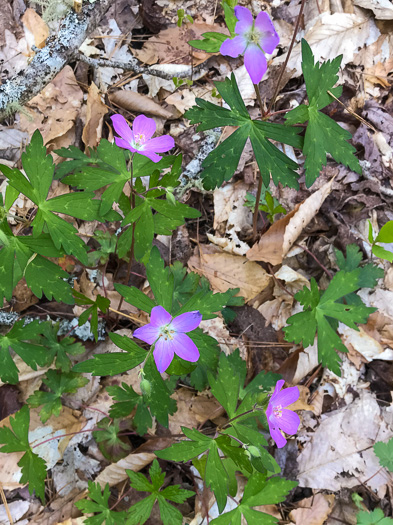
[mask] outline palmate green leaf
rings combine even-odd
[[[161,519],[164,525],[181,525],[183,520],[182,515],[179,510],[169,504],[166,500],[172,501],[176,503],[182,503],[195,494],[194,492],[187,490],[181,489],[179,485],[173,485],[161,490],[165,480],[165,474],[161,471],[158,461],[155,459],[149,471],[151,483],[140,473],[129,470],[126,471],[130,479],[130,486],[137,491],[150,492],[151,494],[134,505],[128,510],[127,525],[143,525],[150,516],[154,503],[158,500]]]
[[[340,375],[340,359],[335,350],[347,353],[347,349],[336,332],[339,320],[354,330],[358,330],[356,323],[367,323],[368,316],[377,309],[368,307],[363,304],[342,304],[341,300],[361,287],[361,272],[359,268],[349,272],[341,271],[334,276],[325,292],[318,298],[319,293],[317,284],[315,280],[311,279],[311,291],[306,287],[294,296],[304,307],[304,311],[291,316],[288,320],[288,325],[284,329],[286,340],[298,343],[303,342],[304,347],[313,344],[316,333],[318,337],[318,355],[320,361],[337,375]]]
[[[393,519],[389,518],[390,517],[385,517],[384,513],[381,509],[377,508],[370,512],[366,511],[362,511],[357,514],[357,525],[393,525]]]
[[[115,333],[110,333],[109,336],[113,343],[126,352],[117,352],[105,354],[95,354],[92,359],[76,364],[73,368],[73,372],[86,372],[96,376],[110,376],[120,374],[134,368],[143,362],[147,356],[147,352],[141,348],[132,340],[126,336],[122,336]]]
[[[97,443],[101,452],[105,458],[111,462],[116,462],[125,457],[131,452],[132,446],[128,439],[120,435],[122,431],[128,429],[127,423],[117,419],[113,420],[112,418],[107,417],[100,420],[98,424],[98,430],[93,432],[93,436]]]
[[[228,35],[216,32],[207,32],[200,35],[204,38],[201,40],[191,40],[187,43],[194,48],[197,49],[212,53],[216,53],[219,52],[221,45],[228,37]]]
[[[27,404],[14,415],[16,416],[10,418],[11,429],[7,427],[0,428],[0,444],[3,444],[0,451],[5,453],[16,452],[24,452],[24,454],[18,463],[22,470],[22,475],[19,481],[23,484],[28,484],[29,492],[31,495],[35,491],[36,495],[44,502],[45,498],[46,465],[43,459],[33,452],[28,440],[28,436],[30,420],[30,414]]]
[[[14,384],[18,383],[18,370],[10,353],[11,349],[23,359],[33,370],[37,370],[37,366],[44,366],[50,362],[51,355],[43,345],[40,335],[42,334],[43,327],[37,320],[24,326],[24,319],[16,322],[12,328],[5,334],[0,334],[0,377],[2,381]]]
[[[217,367],[220,350],[216,339],[203,332],[201,328],[198,328],[187,334],[192,340],[198,348],[200,355],[196,369],[191,372],[190,377],[191,385],[195,387],[199,391],[204,390],[208,384],[208,373],[215,373]]]
[[[386,468],[391,472],[393,472],[393,437],[387,443],[381,442],[377,442],[373,447],[375,453],[379,459],[380,465]]]
[[[36,238],[32,236],[14,236],[8,224],[4,220],[0,225],[0,302],[5,298],[11,300],[13,290],[21,278],[25,277],[28,286],[39,299],[44,294],[50,300],[54,300],[68,304],[74,304],[70,286],[66,280],[69,276],[64,270],[44,257],[59,257],[64,253],[55,247],[49,235],[43,234]]]
[[[314,56],[308,43],[302,39],[302,66],[309,102],[308,106],[303,104],[286,114],[285,118],[288,124],[292,124],[308,122],[305,135],[303,151],[306,157],[305,165],[306,177],[306,186],[311,186],[319,175],[322,166],[327,164],[327,152],[338,162],[344,164],[357,173],[361,173],[361,168],[358,159],[354,154],[357,150],[347,142],[352,138],[350,133],[341,127],[328,116],[320,111],[334,100],[328,93],[329,90],[336,98],[341,95],[342,87],[334,87],[338,79],[338,73],[342,58],[342,54],[331,61],[327,61],[321,64],[318,62],[314,63]]]
[[[85,514],[96,514],[93,516],[85,519],[84,523],[88,525],[101,525],[105,523],[105,525],[125,525],[126,513],[122,512],[113,511],[109,509],[109,503],[110,491],[109,484],[106,484],[103,492],[102,493],[100,485],[89,480],[88,483],[88,497],[91,499],[83,499],[76,502],[75,506]]]
[[[65,393],[74,393],[80,388],[86,385],[90,381],[86,378],[77,373],[63,373],[52,370],[48,370],[44,379],[43,382],[52,392],[42,391],[36,391],[28,398],[27,402],[30,407],[35,408],[44,405],[40,412],[40,416],[42,423],[45,423],[52,415],[59,416],[62,409],[61,396]]]
[[[148,395],[143,395],[145,404],[149,406],[150,411],[153,416],[155,416],[158,422],[167,428],[168,426],[168,415],[176,412],[177,408],[176,401],[170,397],[174,391],[169,388],[169,381],[164,381],[156,366],[152,355],[150,355],[145,364],[144,368],[145,378],[150,382],[150,391]]]
[[[214,83],[221,96],[230,107],[230,109],[221,107],[201,99],[196,99],[197,104],[185,113],[193,125],[199,123],[197,131],[203,131],[220,126],[233,126],[239,128],[211,152],[202,164],[204,170],[201,175],[206,189],[213,189],[232,177],[236,169],[247,139],[250,138],[257,163],[266,186],[269,185],[271,174],[275,184],[281,183],[294,188],[298,188],[297,173],[298,165],[277,148],[270,140],[276,141],[299,148],[303,146],[303,139],[299,136],[301,129],[251,119],[242,99],[235,77],[232,73],[231,79]]]
[[[211,521],[212,525],[240,525],[242,515],[246,520],[248,525],[276,525],[277,519],[272,516],[262,512],[254,510],[252,507],[263,505],[277,504],[285,500],[290,490],[297,486],[297,482],[295,482],[276,477],[267,479],[263,474],[256,472],[249,479],[245,488],[243,497],[239,506],[231,511],[223,514]]]
[[[95,300],[90,299],[83,294],[73,289],[73,295],[74,295],[76,304],[81,305],[90,305],[79,317],[78,325],[81,326],[85,324],[90,317],[90,326],[96,342],[98,341],[98,309],[103,313],[107,312],[110,305],[110,300],[107,298],[97,294]]]
[[[153,422],[147,403],[145,405],[144,396],[136,393],[130,385],[129,387],[126,383],[122,383],[122,386],[108,386],[107,390],[116,402],[111,406],[110,415],[113,418],[123,418],[129,416],[133,411],[136,406],[136,409],[133,421],[134,426],[139,435],[144,435],[148,429],[152,427]]]

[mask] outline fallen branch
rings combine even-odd
[[[45,47],[37,52],[26,69],[5,82],[0,87],[0,122],[15,111],[41,92],[44,87],[74,58],[75,52],[82,44],[87,37],[97,26],[102,17],[111,5],[112,0],[97,0],[93,3],[87,3],[80,14],[71,11],[60,24],[58,34],[50,37]]]
[[[158,77],[167,80],[172,80],[173,77],[180,78],[191,78],[195,79],[196,74],[199,77],[205,73],[202,71],[205,61],[196,67],[184,66],[184,69],[174,73],[175,72],[167,73],[163,68],[169,64],[158,65],[149,67],[142,64],[136,58],[132,57],[128,62],[124,62],[102,58],[97,59],[88,57],[80,53],[76,58],[95,68],[102,67],[109,67],[121,69],[124,71],[132,71],[138,74],[145,74]]]

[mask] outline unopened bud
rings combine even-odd
[[[150,381],[149,381],[145,378],[141,380],[140,387],[142,394],[148,398],[149,396],[150,398],[151,390],[152,390]]]
[[[261,457],[261,454],[258,448],[252,445],[248,447],[248,449],[249,453],[254,457]]]

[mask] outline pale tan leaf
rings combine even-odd
[[[337,491],[345,487],[350,488],[364,483],[380,497],[384,497],[387,484],[392,482],[392,475],[380,467],[378,459],[375,455],[372,446],[377,441],[386,441],[393,436],[393,432],[387,412],[379,406],[374,394],[367,390],[360,389],[358,398],[349,405],[325,415],[315,432],[308,433],[309,440],[298,457],[298,478],[300,486],[326,490]]]
[[[174,392],[172,398],[176,400],[177,404],[177,410],[174,415],[169,415],[169,429],[172,434],[180,434],[182,425],[189,428],[197,428],[199,424],[209,419],[213,419],[223,414],[224,412],[221,406],[213,396],[209,393],[203,393],[195,395],[194,392],[187,388],[180,388]]]
[[[324,494],[318,493],[309,498],[304,499],[297,503],[298,508],[290,512],[289,517],[293,520],[296,525],[323,525],[330,514],[331,514],[335,499],[334,494]]]
[[[372,10],[374,14],[377,19],[389,20],[393,19],[393,6],[391,1],[387,0],[354,0],[354,4],[363,8]]]
[[[110,101],[120,107],[132,111],[137,111],[137,112],[156,116],[167,119],[174,118],[175,114],[167,109],[165,109],[159,104],[149,97],[145,95],[132,91],[121,90],[111,94],[109,96]]]
[[[198,273],[206,277],[215,291],[224,292],[231,288],[240,288],[238,295],[244,297],[247,302],[267,287],[270,281],[270,277],[262,267],[255,263],[249,261],[244,257],[218,251],[216,247],[199,245],[202,254],[192,256],[188,262],[189,269]],[[215,253],[212,253],[212,248],[214,248]]]
[[[101,95],[97,87],[93,82],[89,87],[87,99],[87,108],[86,123],[83,130],[82,139],[86,147],[94,148],[98,146],[102,133],[103,118],[108,111],[106,105],[102,102]]]
[[[25,27],[32,33],[34,40],[34,45],[38,48],[43,48],[47,39],[49,35],[49,29],[47,25],[34,9],[28,8],[24,13],[21,19]]]
[[[331,180],[314,193],[284,217],[273,224],[271,228],[261,237],[260,241],[249,250],[246,255],[250,261],[263,261],[268,262],[274,265],[281,263],[283,259],[304,229],[317,214],[322,204],[331,191],[332,183],[334,179]]]
[[[365,45],[369,46],[378,39],[380,32],[371,18],[361,17],[354,14],[342,13],[338,13],[331,14],[327,12],[320,15],[315,24],[305,33],[304,38],[310,45],[316,60],[331,60],[341,54],[343,55],[341,67],[352,61],[355,54]],[[301,42],[294,47],[287,66],[290,69],[296,69],[297,76],[301,74]],[[286,54],[274,59],[273,64],[281,64],[286,59]]]

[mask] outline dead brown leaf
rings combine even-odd
[[[317,214],[322,204],[331,191],[332,183],[334,179],[331,180],[314,193],[284,217],[273,224],[271,228],[261,237],[260,241],[256,244],[247,252],[246,257],[251,261],[263,261],[271,263],[273,265],[280,264],[304,229]]]
[[[41,48],[45,47],[46,40],[49,35],[49,29],[47,25],[34,9],[28,8],[23,15],[21,20],[26,28],[32,33],[34,40],[34,44],[37,48]]]
[[[78,85],[73,71],[70,66],[66,66],[55,78],[52,82],[48,84],[40,94],[32,99],[26,107],[29,113],[31,118],[21,114],[20,121],[20,128],[31,136],[37,128],[39,129],[44,139],[45,144],[50,143],[50,149],[69,146],[75,138],[74,128],[76,119],[79,113],[83,99],[83,93]]]
[[[86,145],[86,151],[88,147],[94,148],[98,146],[102,133],[103,119],[108,111],[106,105],[102,102],[101,95],[96,85],[95,85],[93,81],[89,88],[87,99],[87,106],[86,123],[83,130],[82,137],[83,143]]]
[[[189,46],[188,41],[201,39],[201,35],[206,32],[216,31],[222,33],[229,34],[228,30],[223,26],[216,24],[211,25],[196,21],[193,24],[187,23],[180,28],[176,26],[165,29],[147,40],[140,50],[133,49],[134,55],[143,62],[149,65],[159,63],[186,64],[195,66],[209,58],[212,54],[203,51],[194,49]]]
[[[244,257],[222,252],[217,248],[213,246],[200,245],[200,254],[192,256],[188,262],[189,269],[194,271],[208,279],[213,289],[220,292],[224,292],[231,288],[240,288],[238,295],[244,297],[245,301],[249,301],[266,288],[270,281],[270,277],[262,267],[255,263],[249,261]]]
[[[301,500],[298,504],[298,508],[290,512],[289,517],[293,520],[296,525],[323,525],[328,517],[331,513],[334,505],[335,497],[333,494],[324,494],[318,493],[309,498]]]
[[[171,119],[176,117],[176,111],[172,112],[166,109],[149,97],[145,95],[132,91],[121,90],[109,95],[109,100],[121,108],[127,109],[128,111],[142,113],[152,115],[166,119]]]

